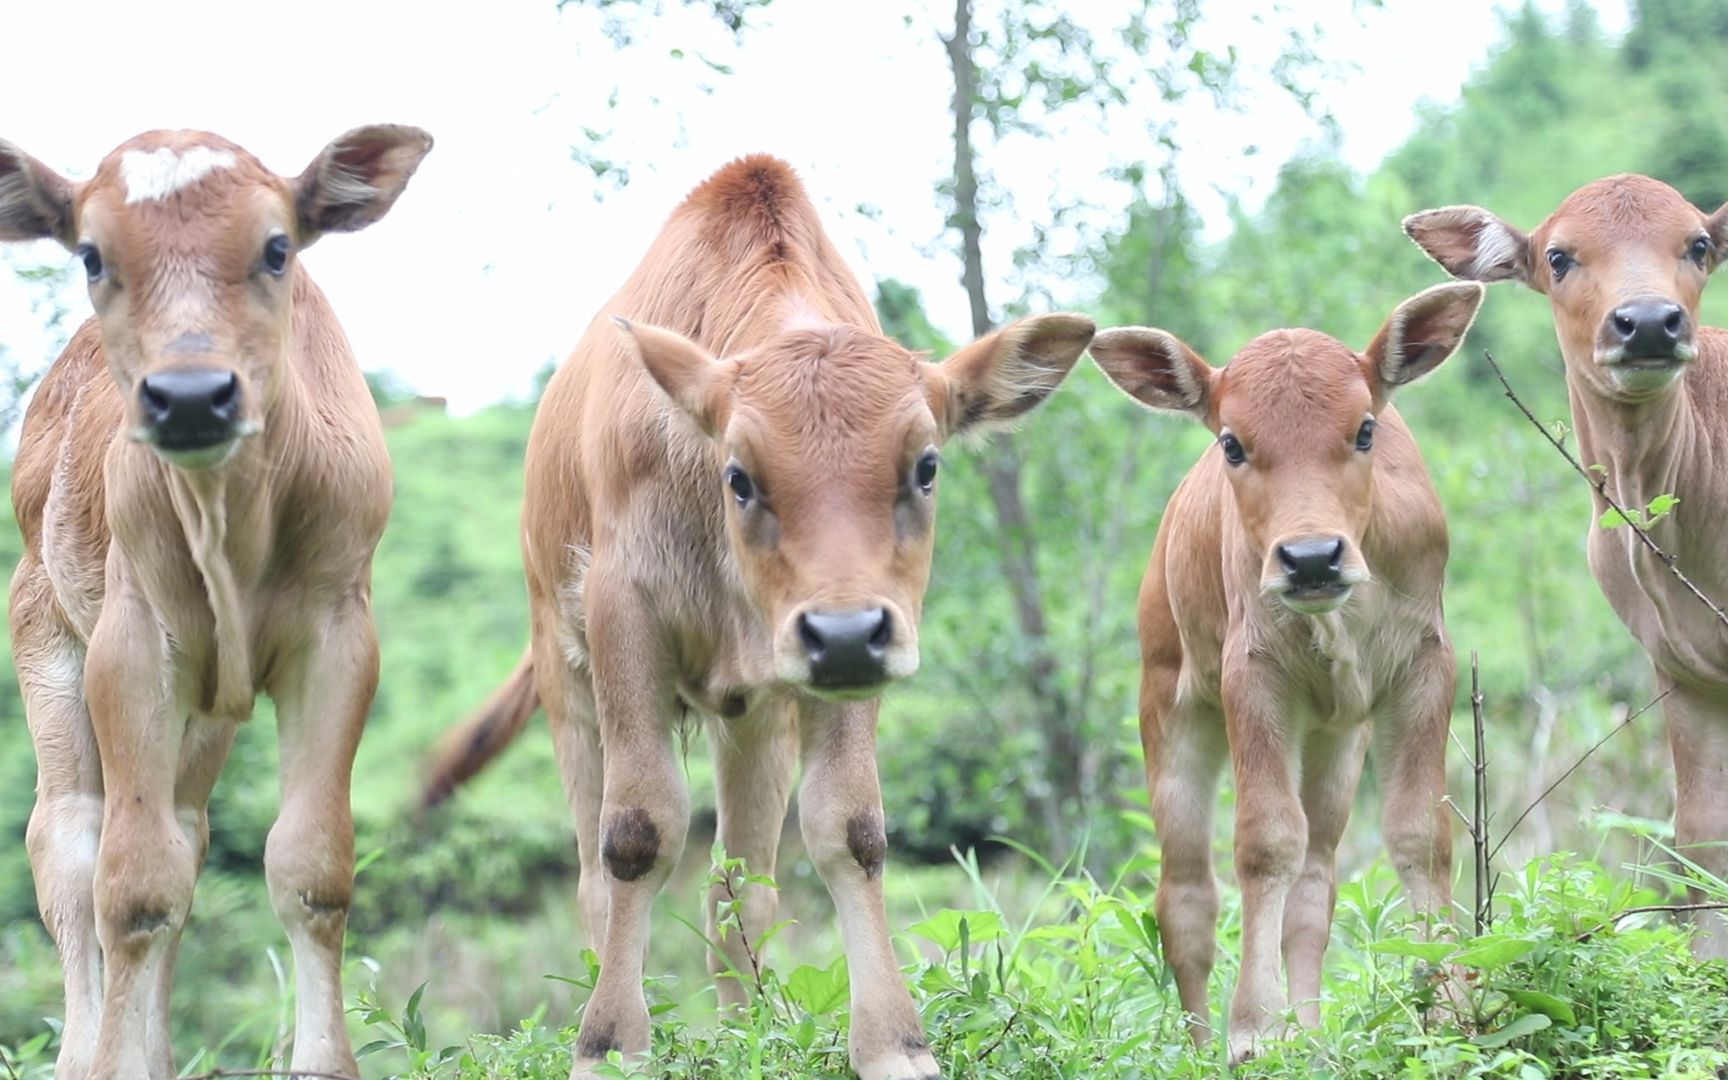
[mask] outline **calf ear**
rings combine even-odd
[[[622,333],[626,349],[635,355],[666,394],[710,436],[716,436],[724,429],[734,365],[715,358],[699,345],[672,331],[642,324],[614,315],[613,320]]]
[[[10,143],[0,139],[0,241],[53,239],[68,247],[75,243],[72,219],[75,187],[72,183]]]
[[[330,143],[293,183],[301,247],[327,232],[350,232],[365,228],[385,216],[433,144],[431,136],[419,128],[395,125],[375,125],[354,129]]]
[[[1712,242],[1713,252],[1712,270],[1728,261],[1728,202],[1706,218],[1706,226]]]
[[[1384,400],[1394,389],[1423,378],[1457,350],[1473,322],[1485,293],[1483,285],[1473,282],[1453,282],[1432,287],[1400,303],[1363,354],[1370,384],[1376,388],[1376,400]]]
[[[1158,411],[1190,415],[1203,419],[1209,412],[1214,370],[1184,342],[1164,330],[1144,327],[1123,327],[1103,331],[1092,342],[1090,350],[1095,363],[1116,386],[1139,403]]]
[[[965,347],[936,367],[941,377],[932,381],[932,406],[947,436],[978,433],[1006,426],[1038,405],[1058,387],[1093,337],[1096,326],[1090,318],[1076,314],[1058,313],[1022,319]]]
[[[1451,206],[1423,211],[1406,217],[1402,223],[1404,231],[1424,252],[1456,278],[1484,282],[1513,280],[1529,284],[1529,237],[1481,207],[1472,206]]]

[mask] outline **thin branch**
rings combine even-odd
[[[355,1080],[355,1078],[341,1074],[324,1073],[295,1069],[261,1069],[247,1070],[225,1069],[221,1068],[183,1079],[185,1080],[222,1080],[226,1078],[277,1077],[306,1078],[306,1080]]]
[[[1661,694],[1629,715],[1595,743],[1542,792],[1514,821],[1488,856],[1493,859],[1522,822],[1559,786],[1590,758],[1595,752],[1615,735],[1665,699],[1671,691],[1665,689]]]
[[[1698,902],[1694,903],[1648,905],[1629,908],[1614,915],[1611,920],[1617,923],[1622,919],[1638,914],[1647,913],[1680,913],[1706,911],[1728,910],[1728,902]]]
[[[1679,582],[1699,601],[1709,608],[1723,625],[1728,629],[1728,612],[1697,588],[1679,568],[1674,559],[1652,539],[1646,529],[1636,523],[1631,515],[1607,490],[1606,476],[1593,476],[1531,411],[1515,393],[1504,373],[1490,353],[1484,351],[1484,357],[1495,373],[1507,396],[1546,439],[1565,459],[1620,516],[1625,525],[1632,530],[1640,542],[1662,562]]]
[[[1489,866],[1492,854],[1489,850],[1489,829],[1485,727],[1478,652],[1471,650],[1471,698],[1475,752],[1473,764],[1474,784],[1474,811],[1471,830],[1475,868],[1475,894],[1474,927],[1478,938],[1485,933],[1491,920],[1492,893]]]
[[[732,884],[730,871],[722,867],[721,884],[729,900],[734,904],[738,915],[737,930],[742,945],[750,962],[756,989],[760,998],[765,994],[757,952],[752,946],[744,926],[743,910]]]
[[[1018,1005],[1013,1011],[999,1034],[993,1041],[982,1048],[973,1060],[982,1061],[992,1052],[1003,1043],[1010,1032],[1020,1013]]]
[[[10,1080],[19,1080],[19,1075],[4,1048],[0,1046],[0,1065],[3,1065]]]

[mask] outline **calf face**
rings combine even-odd
[[[1425,376],[1456,349],[1474,318],[1484,290],[1475,284],[1448,284],[1432,288],[1400,304],[1362,355],[1323,334],[1308,330],[1280,330],[1253,339],[1224,369],[1214,369],[1175,336],[1158,329],[1122,328],[1099,333],[1090,350],[1105,374],[1134,399],[1154,409],[1191,415],[1215,432],[1239,519],[1251,550],[1260,557],[1260,590],[1298,613],[1319,614],[1337,609],[1371,573],[1361,554],[1361,539],[1373,505],[1375,415],[1395,388]],[[1300,394],[1288,393],[1294,371]]]
[[[1563,353],[1593,388],[1610,397],[1637,398],[1662,390],[1698,355],[1695,337],[1701,293],[1709,275],[1720,263],[1728,235],[1728,205],[1706,216],[1665,183],[1640,175],[1617,175],[1579,188],[1528,235],[1478,206],[1453,206],[1420,212],[1404,220],[1405,232],[1453,276],[1480,281],[1517,280],[1549,296]]]
[[[719,359],[674,332],[618,320],[627,341],[655,380],[720,448],[726,464],[714,480],[717,497],[725,502],[729,542],[751,597],[771,629],[777,677],[792,686],[831,700],[874,696],[887,682],[914,674],[919,664],[917,625],[932,558],[939,450],[950,437],[1005,424],[1030,410],[1056,388],[1093,336],[1093,323],[1082,316],[1059,314],[1024,320],[966,347],[941,364],[931,365],[887,338],[844,327],[791,330],[743,356]]]
[[[432,144],[426,133],[410,127],[376,126],[353,130],[329,145],[297,179],[272,174],[243,148],[209,133],[157,131],[138,136],[111,153],[88,182],[74,183],[0,140],[0,240],[55,238],[83,262],[111,373],[129,404],[127,433],[176,466],[205,469],[226,462],[243,439],[260,431],[267,404],[279,389],[289,337],[294,256],[326,232],[357,230],[384,216]]]

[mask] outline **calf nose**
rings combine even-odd
[[[1616,309],[1611,316],[1613,330],[1623,347],[1625,356],[1629,358],[1660,358],[1673,356],[1677,345],[1685,338],[1688,329],[1686,311],[1679,305],[1667,300],[1643,300],[1624,305]]]
[[[798,633],[809,659],[812,683],[820,688],[864,687],[882,682],[887,676],[886,659],[893,632],[892,621],[885,608],[874,607],[844,612],[804,612],[798,618]]]
[[[152,433],[154,443],[162,449],[173,451],[207,449],[232,439],[239,410],[239,383],[236,373],[219,369],[188,368],[163,371],[144,377],[139,391],[143,417]]]
[[[1338,585],[1346,541],[1341,537],[1328,537],[1307,537],[1279,544],[1276,549],[1276,554],[1285,571],[1286,580],[1293,590],[1304,590]]]

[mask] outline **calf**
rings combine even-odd
[[[755,873],[772,874],[796,760],[803,759],[799,820],[811,858],[835,900],[851,976],[850,1061],[864,1080],[937,1076],[889,939],[881,885],[887,843],[874,752],[878,695],[919,668],[918,621],[932,556],[939,449],[951,436],[987,430],[1026,413],[1056,388],[1094,334],[1090,319],[1064,313],[1022,320],[932,366],[884,336],[866,296],[824,234],[808,196],[784,162],[758,155],[729,164],[692,192],[550,382],[528,444],[523,543],[532,613],[532,648],[498,695],[456,736],[432,786],[438,794],[504,744],[541,702],[548,714],[580,847],[579,903],[603,964],[576,1043],[574,1076],[586,1078],[609,1051],[645,1052],[651,1031],[642,985],[650,903],[681,853],[690,812],[676,736],[690,714],[712,718],[720,841]],[[741,912],[745,936],[759,942],[774,919],[774,894],[749,886]],[[740,934],[717,934],[725,955],[712,957],[718,975],[751,970]],[[722,977],[719,997],[730,1005],[746,1000],[738,978]]]
[[[1698,325],[1701,292],[1728,245],[1728,205],[1707,216],[1660,180],[1621,174],[1591,183],[1568,196],[1534,231],[1526,234],[1479,207],[1457,206],[1425,211],[1405,219],[1404,230],[1425,252],[1456,277],[1488,282],[1512,279],[1548,295],[1554,315],[1581,460],[1599,471],[1604,490],[1622,506],[1643,508],[1659,494],[1681,499],[1673,515],[1651,526],[1650,534],[1701,591],[1719,604],[1728,603],[1728,556],[1718,527],[1728,510],[1728,356],[1728,331]],[[1728,628],[1674,577],[1668,565],[1639,543],[1632,530],[1589,529],[1589,566],[1608,602],[1654,663],[1676,770],[1675,840],[1683,855],[1719,879],[1728,879]],[[1728,922],[1719,914],[1700,912],[1693,947],[1698,956],[1728,960]],[[1610,508],[1599,489],[1592,523]]]
[[[272,903],[291,940],[298,989],[294,1071],[359,1076],[345,1027],[339,968],[354,866],[349,771],[377,680],[377,648],[369,604],[370,560],[390,506],[390,472],[377,413],[334,315],[297,256],[324,233],[360,230],[387,212],[432,144],[417,128],[361,127],[332,142],[297,179],[277,177],[237,145],[203,132],[148,132],[120,146],[87,182],[73,183],[0,141],[0,240],[56,239],[81,258],[95,310],[45,376],[25,415],[13,476],[12,499],[26,548],[11,582],[11,641],[38,763],[37,801],[26,834],[40,909],[64,964],[66,1007],[58,1077],[174,1077],[168,1013],[174,961],[209,838],[206,804],[237,729],[262,689],[277,702],[282,806],[263,859]]]
[[[1440,603],[1448,541],[1443,514],[1412,437],[1388,399],[1394,390],[1430,372],[1457,348],[1480,306],[1481,288],[1446,284],[1401,303],[1363,355],[1314,330],[1280,330],[1255,338],[1224,369],[1214,370],[1178,339],[1161,330],[1130,328],[1102,332],[1090,348],[1097,363],[1118,386],[1145,406],[1195,416],[1219,437],[1187,475],[1167,507],[1138,602],[1142,653],[1141,730],[1162,864],[1156,899],[1160,935],[1197,1043],[1209,1035],[1207,984],[1213,963],[1219,898],[1210,857],[1218,777],[1228,752],[1236,784],[1235,868],[1242,894],[1243,963],[1229,1013],[1230,1057],[1239,1061],[1279,1028],[1289,1000],[1303,1024],[1317,1025],[1321,967],[1336,897],[1335,856],[1370,742],[1386,799],[1383,828],[1393,863],[1416,910],[1444,915],[1450,905],[1450,836],[1444,798],[1444,757],[1456,672]],[[1288,972],[1289,998],[1279,988],[1280,952]]]

